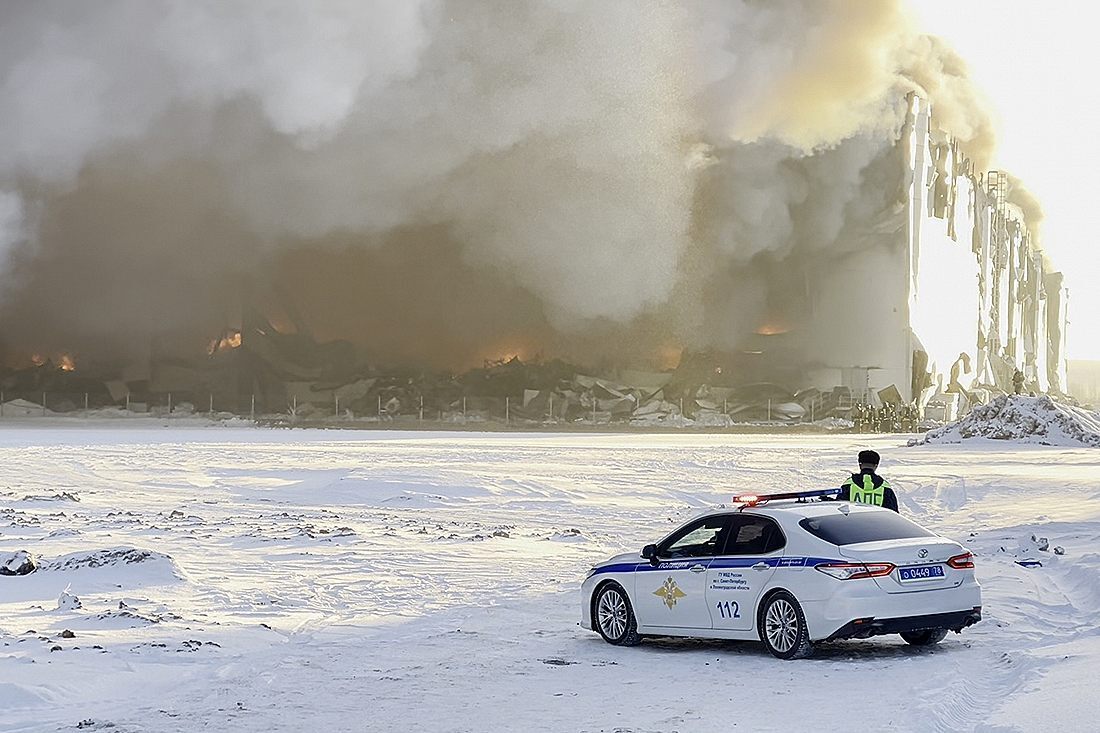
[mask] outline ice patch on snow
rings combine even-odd
[[[981,438],[1047,445],[1100,447],[1100,414],[1077,407],[1056,402],[1048,396],[1033,397],[1020,395],[1004,395],[985,405],[978,406],[964,418],[929,432],[922,438],[910,441],[910,445],[941,443],[957,443],[967,439]]]

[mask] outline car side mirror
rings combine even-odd
[[[641,552],[641,556],[645,559],[649,560],[652,564],[657,565],[657,544],[649,544],[644,547]]]

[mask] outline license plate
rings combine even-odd
[[[899,568],[899,579],[901,582],[925,580],[945,577],[944,568],[940,565],[927,565],[923,566],[917,566],[903,567]]]

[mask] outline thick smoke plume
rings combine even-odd
[[[671,345],[726,347],[738,328],[770,316],[802,264],[864,246],[858,234],[890,204],[884,182],[908,91],[929,97],[943,126],[983,165],[992,147],[991,129],[957,57],[938,42],[915,34],[898,1],[749,0],[722,3],[619,0],[342,0],[254,3],[201,0],[109,0],[85,4],[42,0],[0,7],[0,336],[10,355],[72,350],[91,359],[139,355],[166,333],[211,337],[246,306],[297,310],[320,337],[350,337],[371,361],[457,366],[511,351],[632,360]]]

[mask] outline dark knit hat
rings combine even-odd
[[[875,450],[863,450],[858,453],[858,462],[860,466],[866,465],[876,467],[880,464],[880,456]]]

